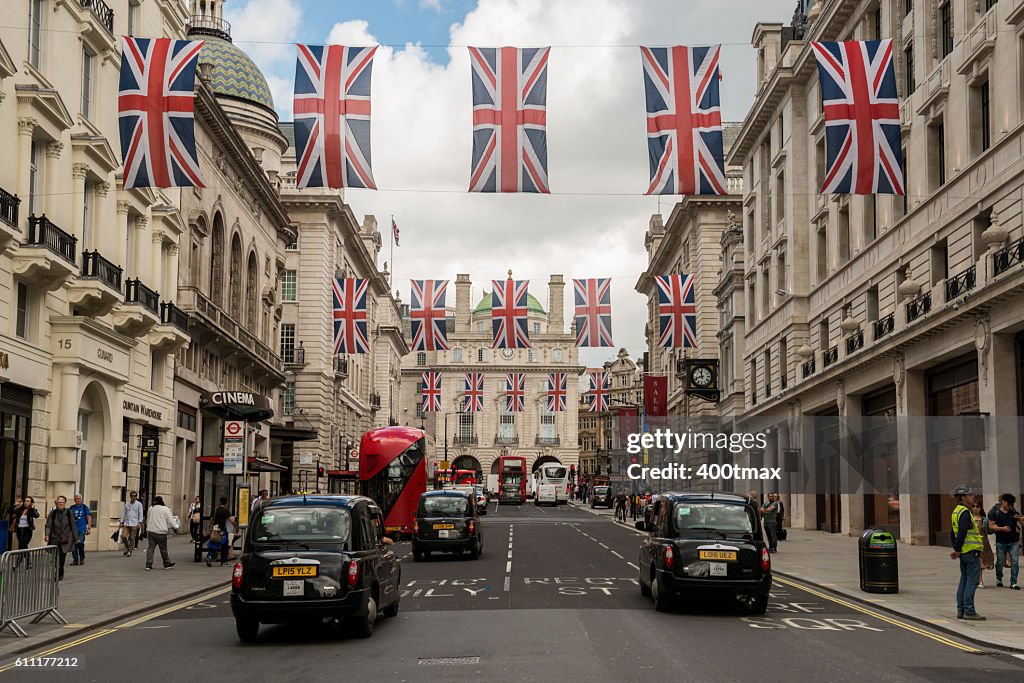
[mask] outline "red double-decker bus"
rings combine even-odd
[[[450,469],[439,469],[436,473],[437,480],[442,486],[449,485],[468,485],[477,484],[477,472],[474,470],[458,469],[454,470]]]
[[[498,460],[499,494],[499,503],[508,503],[521,504],[525,503],[527,494],[526,473],[526,458],[522,456],[500,456]]]
[[[360,493],[375,501],[384,514],[386,531],[393,535],[405,535],[411,532],[420,495],[427,490],[427,464],[426,443],[424,431],[407,427],[393,426],[371,430],[363,435],[360,446],[359,459]]]

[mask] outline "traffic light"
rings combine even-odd
[[[318,466],[317,471],[317,478],[321,478],[325,476],[325,468],[322,466]]]

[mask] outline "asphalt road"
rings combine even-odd
[[[402,561],[403,597],[399,617],[378,620],[375,636],[367,640],[348,638],[340,631],[320,626],[264,626],[255,645],[241,645],[236,638],[226,592],[142,617],[49,650],[48,656],[76,660],[76,668],[28,668],[4,661],[0,672],[13,680],[52,681],[67,674],[76,681],[132,681],[153,677],[166,681],[233,680],[365,680],[630,681],[656,676],[686,681],[734,681],[771,678],[787,681],[991,681],[1024,680],[1024,660],[988,651],[783,580],[777,580],[767,616],[752,617],[720,603],[689,604],[675,613],[656,613],[650,600],[640,596],[635,573],[640,534],[573,507],[542,508],[526,505],[493,511],[483,519],[484,553],[478,561],[441,555],[415,564],[408,543],[396,545]]]

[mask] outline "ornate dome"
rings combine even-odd
[[[211,78],[211,86],[216,94],[239,99],[263,106],[273,112],[274,104],[271,92],[264,75],[247,54],[231,42],[215,35],[198,35],[194,38],[206,40],[199,56],[199,63],[209,62],[214,65]]]
[[[533,314],[546,315],[546,312],[538,300],[532,295],[527,293],[527,309],[529,314]],[[490,292],[485,292],[483,297],[472,313],[489,313],[492,309],[492,296]]]

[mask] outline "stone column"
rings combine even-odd
[[[48,474],[49,483],[55,485],[51,490],[55,491],[54,495],[64,493],[63,484],[74,480],[72,469],[75,461],[77,446],[75,435],[78,426],[77,421],[78,416],[80,385],[80,371],[78,366],[71,364],[60,366],[60,376],[59,381],[60,391],[56,407],[58,413],[53,421],[57,428],[51,435],[50,445],[53,451],[53,457]]]
[[[151,233],[151,250],[150,255],[151,269],[149,280],[146,284],[155,290],[159,290],[162,286],[163,282],[163,240],[164,236],[162,231],[154,227]]]
[[[78,239],[79,252],[92,245],[86,245],[84,237],[84,207],[88,169],[88,165],[83,163],[73,163],[72,168],[72,202],[71,206],[72,214],[70,226],[70,233]]]
[[[165,301],[177,302],[179,267],[179,246],[173,243],[168,246],[166,266],[164,271],[163,298]]]
[[[116,204],[117,222],[113,234],[113,238],[116,242],[113,253],[117,264],[124,269],[124,277],[128,278],[128,263],[127,242],[128,232],[131,228],[129,221],[129,213],[130,203],[120,199]]]
[[[904,357],[900,353],[894,361],[894,377],[897,393],[898,458],[900,501],[900,539],[908,543],[928,545],[930,540],[928,505],[928,495],[929,465],[927,457],[926,402],[926,379],[924,370],[906,370]]]
[[[31,193],[30,180],[30,172],[32,137],[38,121],[33,118],[27,117],[18,119],[18,144],[17,193],[21,200],[20,213],[22,220],[22,230],[27,230],[29,213],[29,198]]]
[[[1007,370],[1016,364],[1016,347],[1014,334],[991,334],[988,318],[978,319],[976,330],[976,346],[978,353],[980,413],[988,413],[986,433],[986,449],[982,454],[982,484],[986,508],[997,502],[1000,494],[1019,491],[1021,479],[1019,452],[1019,436],[1020,421],[1017,405],[1018,399],[1015,373]]]
[[[132,272],[132,277],[139,278],[145,272],[148,254],[147,247],[149,231],[149,217],[144,215],[135,216],[134,224],[133,249],[134,253],[131,258]]]
[[[39,203],[43,210],[39,213],[51,213],[50,219],[54,219],[53,213],[61,204],[61,196],[55,193],[60,189],[58,162],[64,147],[62,142],[49,142],[46,147],[46,168],[43,177],[45,189]]]
[[[105,258],[110,259],[114,253],[115,246],[112,240],[116,239],[117,230],[109,222],[109,194],[112,184],[103,180],[95,185],[96,196],[93,225],[95,226],[93,244],[95,249],[99,250]]]

